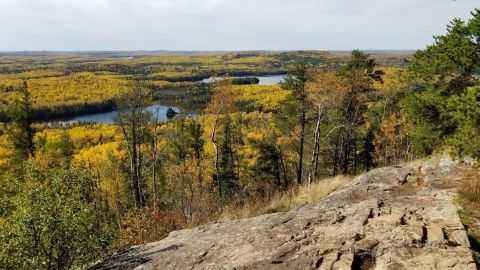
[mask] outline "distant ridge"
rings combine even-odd
[[[363,51],[370,54],[381,55],[409,55],[413,54],[418,50],[376,50],[370,49],[372,50],[361,50]],[[351,50],[326,50],[326,52],[334,53],[349,54],[353,51]]]
[[[222,51],[222,50],[207,51],[173,50],[116,50],[108,51],[110,50],[88,51],[53,51],[43,50],[41,51],[0,51],[0,56],[8,55],[11,56],[20,56],[24,55],[28,56],[49,55],[71,55],[94,56],[123,56],[146,55],[177,55],[200,54],[236,53],[254,52],[257,53],[272,53],[295,52],[303,52],[307,51],[314,52],[324,52],[342,54],[350,54],[352,50],[237,50],[232,51],[226,50]],[[371,54],[384,55],[408,55],[412,54],[417,50],[383,50],[364,50],[363,51]]]

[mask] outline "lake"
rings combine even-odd
[[[259,79],[259,81],[258,85],[275,85],[280,84],[286,75],[270,75],[266,76],[249,76],[235,77],[233,78],[251,77],[255,77]],[[219,77],[209,77],[211,78],[207,78],[201,81],[203,83],[210,83]]]
[[[67,120],[47,121],[53,123],[58,123],[67,125],[72,124],[84,122],[85,123],[102,123],[111,124],[115,123],[113,119],[118,115],[117,111],[112,111],[108,112],[95,113],[77,116],[70,118],[65,119]],[[156,119],[157,111],[158,109],[158,119],[161,121],[167,121],[168,119],[166,115],[168,108],[171,108],[177,112],[181,111],[179,108],[171,106],[166,106],[157,104],[147,107],[148,111],[152,112],[153,116],[152,119]],[[258,76],[259,81],[258,85],[275,85],[281,83],[285,76],[286,75],[270,75],[266,76]],[[210,83],[218,77],[211,77],[200,81],[206,83]]]
[[[73,124],[82,122],[97,123],[102,123],[113,124],[114,120],[113,119],[117,116],[118,112],[116,111],[106,112],[89,114],[78,116],[76,116],[66,120],[56,121],[50,121],[53,122],[63,124]],[[168,108],[172,108],[174,111],[179,112],[180,110],[179,108],[171,106],[155,105],[147,107],[147,110],[152,113],[152,119],[157,119],[157,111],[158,113],[158,120],[163,121],[167,121],[168,119],[166,115]]]

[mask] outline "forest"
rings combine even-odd
[[[0,269],[73,269],[87,267],[93,262],[118,250],[164,238],[171,231],[219,220],[241,218],[260,214],[287,211],[293,206],[289,199],[312,186],[334,179],[348,181],[349,177],[381,166],[394,165],[442,152],[480,158],[480,10],[475,10],[468,21],[453,19],[444,35],[436,36],[433,44],[410,55],[371,54],[356,49],[349,54],[313,51],[168,54],[135,52],[119,55],[112,53],[0,55],[0,96],[1,100],[0,153]],[[67,125],[43,122],[51,118],[113,109],[119,109],[114,124],[82,123]],[[156,120],[146,108],[159,100],[178,105],[186,111],[195,110],[195,115],[181,115],[165,122]],[[257,75],[288,74],[280,85],[258,85]],[[221,77],[211,83],[198,82],[213,76]]]
[[[35,120],[55,119],[101,111],[109,111],[114,109],[116,96],[123,90],[129,80],[142,80],[154,91],[155,99],[169,104],[183,106],[185,110],[199,111],[205,107],[208,100],[208,89],[200,82],[208,77],[228,75],[237,77],[234,84],[244,84],[255,83],[255,76],[279,74],[285,74],[300,60],[331,70],[338,68],[347,57],[343,54],[314,51],[300,51],[279,53],[255,52],[219,53],[199,53],[181,55],[164,53],[115,53],[41,54],[10,54],[0,55],[0,99],[5,102],[0,102],[0,121],[7,119],[6,110],[6,102],[24,80],[28,80]],[[400,67],[405,65],[401,56],[379,55],[380,62],[386,66]],[[191,101],[197,105],[192,107]],[[245,77],[242,81],[239,77]]]

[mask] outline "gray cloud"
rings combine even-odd
[[[17,50],[112,50],[135,49],[154,50],[158,49],[181,50],[314,49],[412,49],[421,48],[432,42],[432,35],[443,33],[446,24],[454,17],[467,18],[471,10],[478,6],[478,0],[332,0],[0,0],[0,50],[6,51]]]

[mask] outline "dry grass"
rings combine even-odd
[[[416,159],[412,161],[407,162],[406,165],[411,167],[414,168],[418,168],[425,165],[428,161],[432,161],[434,159],[440,159],[441,156],[431,156],[431,157],[419,159]]]
[[[472,253],[476,264],[480,269],[480,189],[479,178],[475,181],[469,181],[462,186],[459,190],[460,199],[459,201],[461,208],[459,211],[459,215],[461,219],[467,230],[467,235],[472,249]]]
[[[473,205],[480,209],[480,170],[476,168],[470,168],[468,169],[462,170],[460,176],[461,180],[456,183],[458,190],[460,202],[467,203],[470,205]]]
[[[418,168],[427,164],[432,164],[437,163],[443,158],[447,156],[453,156],[452,153],[453,150],[449,149],[443,149],[427,157],[411,160],[409,161],[404,164],[413,168]]]
[[[317,202],[330,194],[335,191],[349,183],[354,177],[341,175],[335,177],[324,179],[310,185],[300,187],[297,194],[293,200],[293,208],[306,204]]]
[[[458,190],[459,195],[458,202],[461,207],[459,211],[459,215],[467,231],[467,235],[469,239],[471,246],[474,259],[477,266],[480,270],[480,170],[471,168],[471,170],[464,171],[462,177],[463,181],[461,181]]]
[[[323,179],[310,185],[304,185],[293,188],[284,192],[278,193],[273,196],[268,200],[264,199],[258,199],[251,202],[240,205],[238,204],[233,204],[225,207],[222,212],[220,220],[228,220],[253,217],[255,216],[279,212],[286,212],[303,205],[317,202],[337,190],[349,183],[354,178],[350,176],[343,176],[339,176]]]

